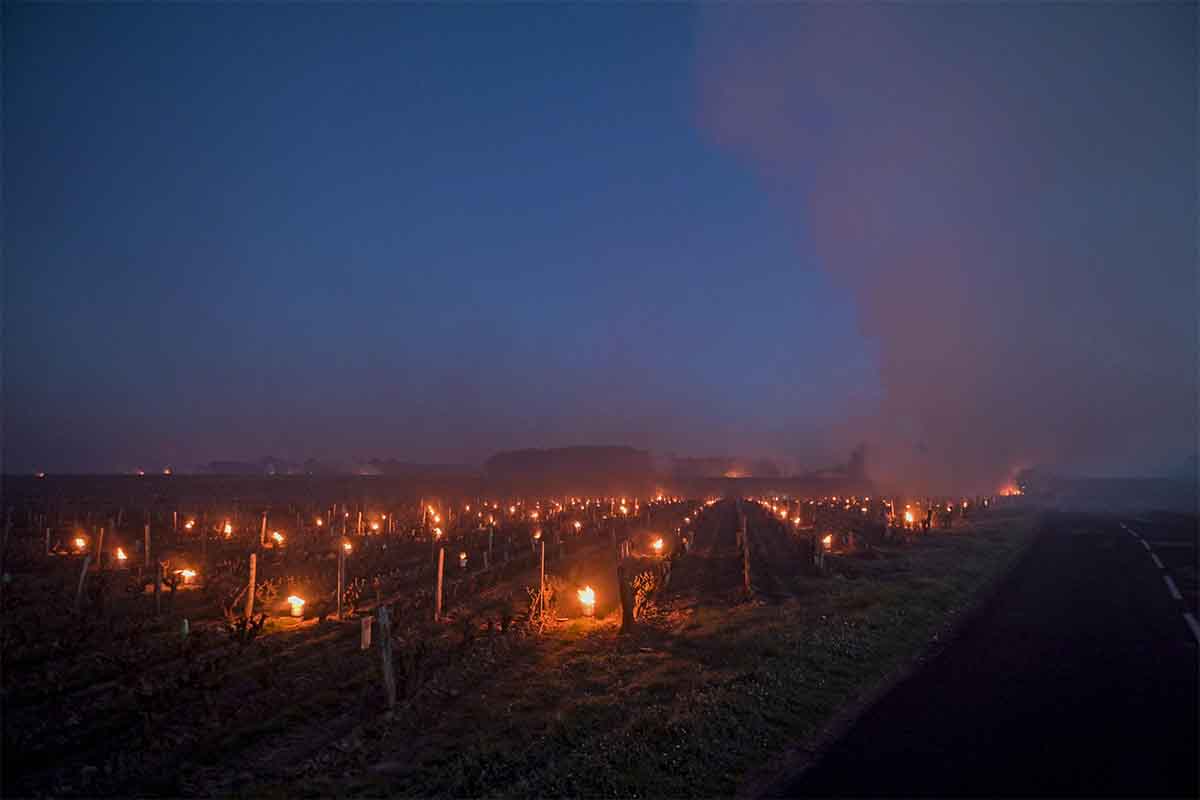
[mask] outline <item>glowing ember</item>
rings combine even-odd
[[[459,562],[460,568],[466,568],[468,563],[468,555],[465,551],[461,551],[459,555]]]
[[[443,534],[443,530],[439,527],[435,527],[433,530],[433,534],[435,539],[440,538]]]
[[[573,523],[575,531],[578,532],[580,531],[582,527],[582,523],[578,521],[577,521]]]
[[[123,561],[127,560],[127,556],[122,547],[118,547],[116,550],[116,557],[119,561]]]
[[[341,545],[343,550],[348,553],[352,551],[352,546],[350,542],[345,542]]]
[[[322,527],[323,525],[323,519],[319,517],[315,519],[315,523],[317,527]]]
[[[628,507],[625,505],[620,505],[620,510],[623,515],[627,515],[628,513]]]
[[[232,535],[233,529],[231,523],[227,522],[224,524],[223,531],[227,537]]]
[[[830,551],[832,548],[833,539],[832,534],[827,534],[822,540],[823,546],[826,551]]]
[[[914,514],[910,511],[905,511],[904,515],[904,519],[907,524],[912,524],[914,521]]]
[[[181,577],[185,584],[190,584],[193,580],[197,573],[191,569],[181,569],[174,572]]]
[[[85,548],[87,543],[85,538],[81,537],[74,538],[74,545],[77,549],[81,550]]]
[[[370,527],[372,531],[379,531],[380,529],[380,523],[378,522],[372,522]]]
[[[590,586],[586,586],[582,589],[577,591],[577,594],[582,606],[584,615],[587,616],[594,616],[595,608],[595,592]]]
[[[654,540],[652,546],[656,553],[662,553],[664,543],[661,537]]]
[[[272,539],[278,544],[282,544],[284,540],[284,536],[277,531],[273,531],[271,534]]]
[[[195,520],[187,520],[184,525],[185,530],[190,530],[194,529],[195,524]]]
[[[303,613],[303,609],[305,602],[303,599],[295,595],[291,595],[287,599],[291,609],[291,615],[294,617],[301,617]]]

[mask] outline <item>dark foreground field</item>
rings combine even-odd
[[[549,568],[566,586],[592,582],[599,596],[597,620],[567,613],[539,631],[518,619],[501,626],[491,602],[522,595],[538,580],[532,564],[452,609],[441,625],[412,619],[396,629],[395,646],[401,699],[394,713],[384,711],[377,650],[358,652],[359,623],[276,620],[264,637],[239,647],[206,630],[171,645],[172,629],[156,623],[146,633],[156,645],[116,648],[130,663],[110,663],[113,647],[78,646],[61,635],[54,652],[28,651],[25,666],[5,664],[5,795],[97,796],[566,795],[661,796],[729,795],[758,785],[795,747],[818,737],[834,717],[912,661],[1031,540],[1035,518],[1001,511],[896,544],[829,556],[827,575],[810,575],[799,542],[783,527],[758,526],[752,512],[754,598],[745,598],[733,503],[723,501],[702,513],[690,554],[678,561],[668,589],[657,593],[630,636],[618,636],[610,551],[602,541],[580,549]],[[54,674],[34,675],[46,663]]]
[[[618,637],[616,616],[566,623],[517,643],[475,675],[413,700],[403,713],[375,718],[320,755],[271,775],[245,774],[247,790],[277,796],[355,795],[524,796],[595,795],[631,797],[732,795],[795,744],[818,735],[836,713],[921,652],[988,581],[1001,572],[1031,539],[1032,517],[998,517],[922,538],[915,545],[878,548],[870,557],[831,557],[829,577],[764,576],[770,565],[759,564],[755,583],[770,583],[786,594],[771,601],[742,602],[731,513],[699,533],[693,555],[677,570],[672,591],[642,620],[635,636]]]

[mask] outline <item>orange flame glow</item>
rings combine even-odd
[[[593,616],[595,609],[595,592],[590,586],[586,586],[576,592],[583,608],[585,616]]]

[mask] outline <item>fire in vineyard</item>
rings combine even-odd
[[[118,547],[116,550],[116,558],[120,561],[126,561],[128,558],[122,547]]]
[[[911,525],[914,521],[914,514],[910,511],[906,510],[904,513],[904,519],[906,523]]]
[[[303,614],[303,608],[306,602],[302,598],[296,595],[292,595],[287,598],[287,601],[290,606],[291,612],[291,616],[296,617],[301,617]]]
[[[833,542],[833,538],[832,534],[827,534],[822,540],[823,547],[827,551],[831,551]]]
[[[578,533],[582,528],[582,523],[576,520],[573,524],[574,529]]]
[[[284,536],[277,531],[273,531],[271,534],[272,539],[278,544],[282,544],[284,541]]]
[[[343,542],[342,547],[343,550],[348,553],[352,551],[352,546],[350,542]]]
[[[595,610],[595,602],[596,598],[595,591],[589,586],[585,586],[584,588],[577,591],[577,594],[582,606],[584,615],[590,617],[594,616]]]
[[[87,541],[85,537],[79,536],[81,537],[76,537],[73,541],[74,547],[78,550],[82,551],[87,545]]]
[[[227,538],[232,536],[233,530],[232,524],[226,520],[223,527],[223,533]]]
[[[194,570],[185,568],[174,571],[177,575],[181,576],[184,584],[191,584],[197,574]]]
[[[184,526],[185,530],[190,531],[194,529],[195,525],[195,520],[190,519],[185,522]]]
[[[652,547],[657,554],[661,554],[664,544],[663,539],[660,537],[653,540]]]
[[[380,529],[380,523],[377,521],[373,521],[370,526],[372,531],[378,532]]]
[[[317,528],[323,527],[323,520],[321,517],[317,517],[315,521],[315,524]]]
[[[461,551],[459,555],[459,564],[460,568],[465,569],[468,564],[468,555],[465,551]]]

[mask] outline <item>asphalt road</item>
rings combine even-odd
[[[944,650],[865,713],[810,769],[776,784],[768,796],[929,796],[1198,796],[1198,638],[1183,613],[1196,614],[1196,518],[1162,515],[1135,518],[1060,513],[1048,516],[1045,530],[989,603]],[[1178,598],[1165,578],[1171,576]]]

